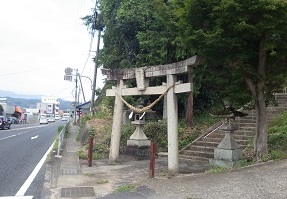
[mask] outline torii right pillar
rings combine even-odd
[[[167,114],[168,144],[168,166],[169,174],[172,175],[178,173],[179,169],[179,164],[178,143],[178,101],[177,96],[174,91],[174,87],[173,87],[168,91],[167,96]],[[171,86],[175,84],[177,80],[176,75],[167,75],[167,87]]]

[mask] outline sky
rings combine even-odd
[[[70,101],[74,101],[76,81],[64,81],[65,68],[72,68],[75,75],[76,68],[82,77],[83,88],[86,101],[90,101],[92,92],[91,87],[91,82],[87,77],[93,80],[94,76],[94,64],[92,58],[96,55],[97,37],[93,38],[89,33],[81,18],[93,14],[93,9],[95,6],[95,0],[0,0],[0,7],[0,90],[13,92],[20,94],[31,95],[52,96]],[[103,88],[103,78],[100,69],[98,69],[96,87]],[[80,103],[84,101],[81,93]],[[103,46],[102,41],[99,46]]]

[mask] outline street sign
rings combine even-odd
[[[72,81],[72,76],[70,75],[64,75],[64,80],[71,81]]]
[[[74,69],[72,69],[68,67],[68,68],[65,69],[66,76],[67,75],[71,75],[72,74],[72,70]]]

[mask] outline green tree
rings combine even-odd
[[[111,0],[101,0],[101,12],[106,25],[103,39],[105,44],[102,52],[101,53],[101,59],[105,68],[122,68],[146,66],[171,63],[185,59],[186,57],[181,57],[176,54],[176,50],[177,44],[176,40],[177,32],[176,21],[178,21],[176,12],[179,4],[174,4],[173,1],[155,0],[125,0],[121,1]]]
[[[226,69],[226,74],[231,73],[225,77],[232,82],[231,76],[238,78],[232,80],[237,82],[242,85],[245,82],[247,86],[245,88],[249,90],[254,100],[257,112],[257,128],[254,143],[255,156],[259,162],[267,152],[267,128],[266,105],[266,100],[269,95],[280,89],[285,82],[286,77],[287,33],[287,1],[283,0],[224,0],[220,1],[214,0],[187,0],[185,3],[185,11],[183,12],[179,27],[181,27],[182,33],[178,38],[181,42],[182,50],[189,51],[189,53],[201,55],[209,66],[210,70],[215,71],[214,66]]]
[[[179,16],[176,12],[180,5],[172,2],[174,1],[154,0],[125,0],[121,1],[111,0],[101,0],[100,5],[100,10],[103,15],[105,25],[104,36],[103,34],[104,47],[100,54],[99,59],[104,68],[114,69],[146,66],[171,63],[183,60],[188,57],[183,57],[176,54],[177,42],[177,28],[175,24],[178,20],[177,17]],[[188,95],[181,96],[180,103],[191,102],[185,99]],[[158,78],[150,81],[155,85],[155,82],[161,82],[166,80]],[[180,112],[193,113],[188,109],[180,110]],[[153,100],[151,96],[151,101]]]

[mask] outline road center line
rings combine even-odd
[[[11,135],[0,139],[0,141],[3,140],[14,137],[24,134],[30,132],[28,131],[24,132],[23,132],[16,134]]]
[[[45,161],[48,155],[52,149],[55,142],[55,140],[50,147],[40,161],[34,169],[30,175],[22,186],[16,194],[15,196],[24,196],[25,192],[26,192],[33,181],[41,168]]]
[[[13,137],[18,136],[14,134],[15,135],[11,135],[0,139],[0,141],[3,140]]]

